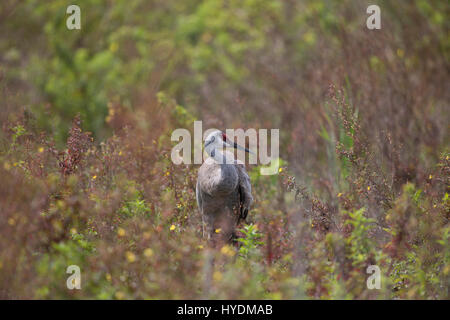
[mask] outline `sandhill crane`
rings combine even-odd
[[[251,188],[250,179],[243,164],[234,159],[234,154],[223,150],[227,147],[231,147],[251,152],[247,149],[240,146],[236,143],[229,141],[225,133],[217,130],[207,136],[204,143],[204,147],[206,152],[209,156],[199,169],[196,190],[197,203],[202,216],[203,226],[203,235],[214,240],[218,239],[222,241],[231,241],[234,237],[235,228],[241,219],[245,220],[253,200],[251,193]]]

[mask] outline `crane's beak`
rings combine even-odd
[[[239,150],[242,150],[248,153],[253,154],[254,154],[253,152],[246,148],[239,145],[235,142],[231,142],[227,140],[227,143],[232,147]]]

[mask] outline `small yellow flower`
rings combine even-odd
[[[14,226],[16,222],[14,218],[13,219],[12,217],[8,219],[8,223],[9,225]]]
[[[97,177],[95,174],[92,178],[92,180],[95,180]]]
[[[112,52],[116,52],[118,50],[119,46],[116,42],[112,42],[109,47],[109,50]]]
[[[281,292],[277,291],[278,292],[273,292],[271,295],[271,299],[274,300],[281,300],[283,296]]]
[[[148,258],[151,258],[149,257],[153,256],[154,253],[152,249],[150,248],[146,248],[143,253],[144,253],[144,256]]]
[[[430,179],[428,180],[430,180],[434,177],[430,174],[428,178]]]
[[[168,170],[166,173],[166,176],[169,176],[170,174],[170,172]]]
[[[6,171],[9,171],[11,167],[12,166],[8,163],[10,162],[4,162],[4,165],[3,166]]]
[[[112,278],[110,273],[107,273],[106,275],[106,279],[107,281],[111,281]]]
[[[450,265],[448,265],[444,267],[443,273],[445,276],[449,274],[450,272]],[[1,265],[0,263],[0,267],[1,269]]]
[[[125,298],[125,294],[123,292],[119,291],[115,293],[115,297],[119,300],[121,300]]]
[[[221,272],[217,271],[216,270],[213,274],[213,277],[214,281],[218,282],[222,280],[223,277]]]
[[[217,234],[221,232],[221,228],[217,228],[219,229],[215,229],[215,233],[217,233]]]
[[[314,225],[315,224],[311,223],[311,227],[314,227]]]
[[[118,155],[121,156],[122,155],[122,151],[119,151]]]
[[[42,147],[41,146],[38,150],[39,153],[43,153],[44,152],[44,148]]]
[[[122,228],[118,228],[118,229],[117,233],[119,237],[124,237],[126,235],[126,231]]]
[[[71,228],[70,231],[71,234],[76,234],[77,233],[77,229],[75,228]]]
[[[202,249],[205,247],[202,245],[198,245],[197,247],[198,249]]]
[[[369,185],[367,188],[367,191],[370,191],[371,189],[371,187]]]
[[[172,224],[170,227],[170,231],[174,231],[176,227],[174,227],[176,226]]]
[[[337,197],[341,197],[343,194],[342,193],[338,193],[337,196]]]
[[[136,257],[134,253],[130,251],[127,251],[126,254],[126,258],[128,262],[132,263],[136,261]]]
[[[279,171],[280,174],[283,170],[284,169],[280,167],[278,171]]]
[[[433,208],[436,208],[438,206],[435,204],[434,203]]]
[[[57,200],[56,204],[58,208],[63,209],[65,208],[65,202],[62,200]]]
[[[235,255],[235,252],[231,246],[227,245],[226,245],[221,248],[221,253],[223,254],[231,257]]]

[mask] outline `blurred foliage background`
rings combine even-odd
[[[0,298],[105,299],[201,298],[298,299],[449,299],[449,111],[450,5],[445,1],[404,1],[184,0],[77,1],[81,9],[81,30],[66,29],[68,1],[4,0],[0,4],[0,176]],[[195,203],[196,166],[175,166],[170,162],[171,132],[176,128],[193,129],[193,120],[203,120],[203,128],[280,128],[282,169],[276,176],[260,176],[258,166],[249,166],[256,201],[236,247],[210,248],[201,236],[201,222]],[[67,290],[65,269],[74,263],[82,269],[82,290]],[[373,3],[381,6],[381,30],[366,29],[366,8]],[[382,290],[368,290],[366,267],[375,263],[382,271]]]

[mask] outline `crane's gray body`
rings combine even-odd
[[[204,223],[204,233],[210,238],[219,238],[225,241],[231,240],[234,235],[235,229],[240,220],[245,218],[253,201],[251,193],[251,186],[249,177],[243,165],[234,160],[229,163],[222,163],[211,157],[206,159],[199,170],[196,188],[196,194],[198,206]],[[210,152],[214,156],[216,152]],[[226,151],[226,156],[229,156]]]

